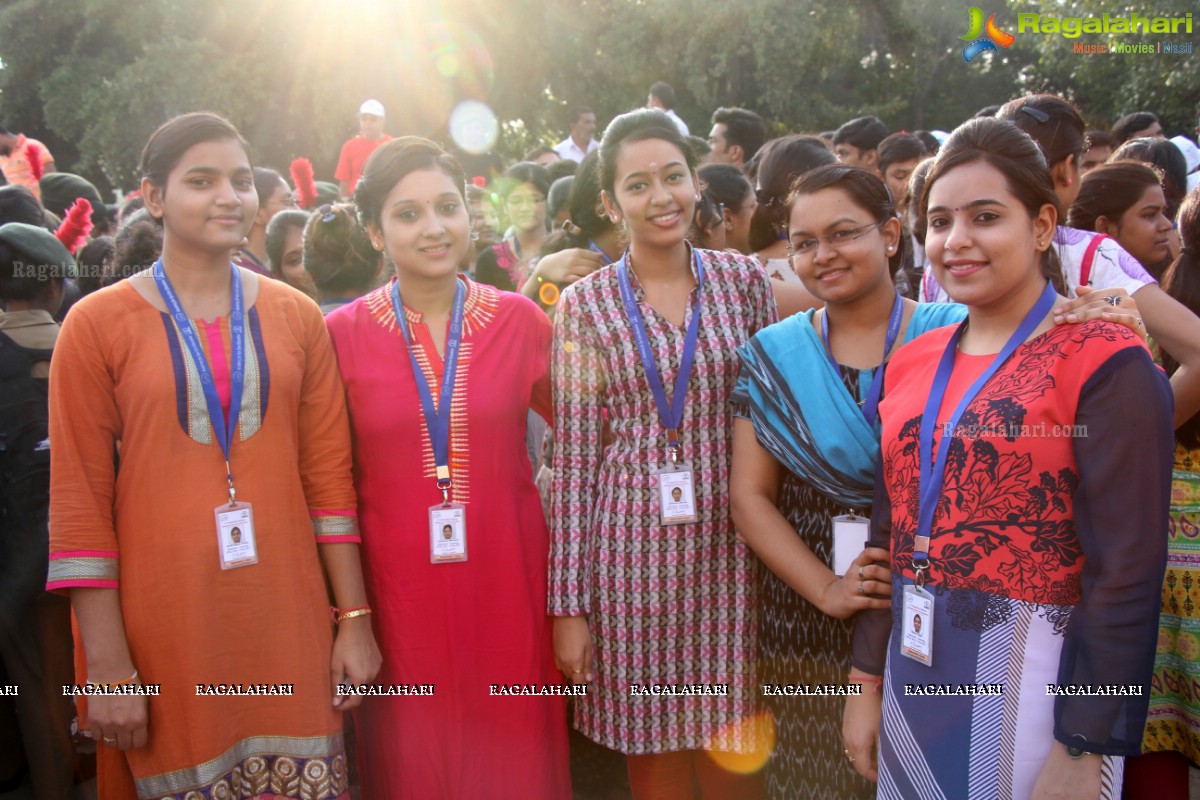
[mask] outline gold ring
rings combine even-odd
[[[857,588],[857,592],[860,594],[864,594],[865,593],[863,584],[860,580],[860,582]]]
[[[107,744],[115,744],[117,740],[116,738],[103,737],[102,741]]]
[[[863,574],[863,567],[861,564],[858,568],[858,576],[860,580],[864,577]]]

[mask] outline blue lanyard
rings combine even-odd
[[[660,420],[667,431],[668,447],[672,460],[677,460],[681,451],[678,429],[682,421],[687,389],[697,344],[704,276],[703,265],[698,253],[692,250],[697,279],[696,299],[686,334],[679,372],[676,379],[673,399],[669,405],[658,369],[656,359],[651,349],[641,312],[634,295],[628,272],[628,255],[623,255],[617,265],[618,281],[626,313],[633,330],[648,383],[657,405]]]
[[[198,373],[213,431],[225,461],[231,505],[236,500],[230,465],[230,449],[240,412],[245,376],[246,352],[243,290],[238,270],[231,265],[231,298],[230,331],[232,355],[230,407],[228,417],[224,415],[209,362],[201,346],[197,332],[186,314],[165,272],[160,258],[154,265],[152,272],[157,288],[178,328]]]
[[[612,259],[608,256],[606,252],[597,245],[593,240],[589,239],[588,242],[588,248],[593,251],[601,255],[606,266],[613,263]]]
[[[438,406],[434,408],[431,389],[413,351],[412,342],[400,295],[398,281],[393,281],[391,288],[391,298],[396,320],[403,334],[422,408],[436,463],[437,487],[442,490],[444,502],[448,502],[452,483],[449,462],[449,438],[452,398],[462,335],[465,300],[465,288],[461,281],[457,282],[445,352],[443,377]]]
[[[903,305],[899,291],[897,289],[886,333],[883,358],[875,372],[861,411],[872,426],[877,420],[877,411],[883,384],[883,376],[885,363],[899,335],[903,314]],[[821,337],[836,378],[840,383],[841,379],[840,368],[832,353],[829,335],[828,308],[826,308],[821,320]]]
[[[970,385],[946,422],[932,471],[928,468],[932,458],[933,431],[937,423],[937,418],[953,369],[958,343],[968,322],[961,323],[948,342],[940,360],[923,414],[919,436],[920,492],[919,514],[914,542],[913,564],[918,586],[924,585],[924,571],[928,569],[928,554],[933,518],[939,502],[945,475],[945,466],[957,425],[968,406],[990,379],[1039,325],[1054,305],[1056,293],[1052,285],[1048,283],[1039,299],[985,371]]]

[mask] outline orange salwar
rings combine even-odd
[[[252,503],[259,564],[225,571],[220,568],[214,510],[227,496],[223,458],[213,436],[195,368],[173,322],[125,282],[86,297],[72,309],[60,337],[51,367],[51,563],[48,588],[99,587],[118,588],[132,659],[144,684],[161,684],[161,695],[149,698],[149,743],[123,754],[101,746],[101,781],[120,775],[120,760],[127,760],[140,798],[273,796],[319,800],[347,793],[341,715],[332,708],[330,665],[332,627],[317,543],[358,542],[347,420],[342,387],[321,314],[314,302],[279,282],[259,278],[258,296],[246,313],[247,380],[230,458],[239,501]],[[209,685],[291,685],[294,695],[207,696]],[[220,386],[230,361],[230,320],[221,318],[218,331],[225,352],[209,358]],[[102,798],[124,794],[117,786],[100,786]],[[196,325],[204,348],[213,341]]]

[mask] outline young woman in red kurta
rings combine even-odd
[[[408,694],[369,697],[356,717],[364,797],[427,800],[526,798],[558,800],[570,797],[564,691],[552,657],[550,621],[546,614],[547,531],[524,442],[528,409],[550,418],[549,372],[550,322],[530,299],[460,278],[456,268],[470,242],[462,168],[434,143],[408,136],[382,145],[368,161],[355,198],[376,249],[385,250],[396,270],[395,280],[327,316],[349,400],[368,592],[385,664],[378,681]],[[449,430],[440,434],[436,418],[449,410]],[[451,522],[455,507],[461,507],[460,531]]]

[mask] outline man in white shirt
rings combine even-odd
[[[670,117],[684,137],[689,135],[689,129],[687,125],[674,111],[676,97],[674,89],[667,83],[660,81],[655,83],[650,87],[647,102],[648,108],[662,111]]]
[[[596,118],[592,109],[585,106],[577,106],[571,108],[568,113],[568,119],[570,134],[566,139],[554,146],[553,150],[562,158],[581,163],[585,155],[598,147],[598,143],[593,137],[596,126]]]

